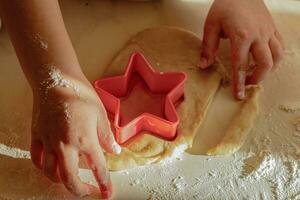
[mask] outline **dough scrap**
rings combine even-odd
[[[131,54],[136,51],[141,52],[157,71],[184,71],[188,76],[185,86],[185,100],[176,108],[181,120],[178,129],[178,135],[174,141],[166,141],[151,135],[144,132],[137,137],[129,144],[122,148],[122,153],[119,155],[106,154],[108,168],[113,171],[126,169],[138,166],[161,161],[171,156],[192,146],[193,140],[197,130],[201,124],[211,102],[219,87],[222,77],[215,69],[222,65],[218,62],[208,70],[201,70],[196,66],[200,59],[201,41],[197,36],[190,32],[178,28],[168,27],[160,27],[147,29],[134,36],[125,46],[113,60],[104,73],[105,76],[111,76],[124,73],[124,69]]]
[[[258,86],[253,86],[247,89],[247,97],[242,106],[240,110],[229,125],[226,131],[224,136],[219,144],[207,151],[207,155],[230,155],[234,153],[239,150],[244,143],[246,139],[248,134],[253,126],[255,120],[258,114],[259,109],[258,102],[259,91],[262,89]]]

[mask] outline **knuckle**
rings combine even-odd
[[[91,142],[89,138],[85,136],[80,136],[82,137],[78,137],[78,145],[79,145],[81,149],[89,149],[90,145],[91,147]]]
[[[277,52],[279,53],[274,57],[274,62],[275,64],[279,63],[282,59],[283,56],[281,52]]]
[[[274,35],[280,39],[282,39],[283,38],[281,34],[281,33],[276,30],[275,30],[274,34],[276,34]]]
[[[79,184],[78,184],[73,180],[71,181],[64,182],[64,184],[67,189],[68,190],[72,193],[77,196],[82,196],[86,194],[86,192],[82,191],[82,190],[79,186]]]
[[[267,69],[271,69],[273,66],[273,61],[270,59],[265,59],[261,61],[262,68],[263,67]]]
[[[241,43],[245,42],[249,40],[251,34],[250,34],[249,30],[245,29],[237,29],[234,37],[234,40]]]
[[[283,57],[284,52],[283,51],[282,49],[278,49],[277,56],[276,57],[278,61],[282,59]]]

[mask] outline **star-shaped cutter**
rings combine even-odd
[[[184,94],[184,86],[187,76],[184,72],[157,72],[152,68],[150,64],[141,53],[135,51],[131,56],[127,65],[126,70],[124,75],[109,77],[98,80],[95,81],[94,85],[95,89],[101,100],[109,116],[113,116],[112,126],[115,136],[116,141],[120,144],[124,144],[142,131],[147,131],[154,135],[167,140],[172,140],[176,137],[177,127],[180,120],[175,108],[175,106],[182,98]],[[128,123],[123,126],[120,125],[120,110],[121,103],[120,99],[128,94],[128,87],[131,79],[136,72],[144,81],[150,91],[155,94],[166,94],[164,101],[164,105],[162,107],[165,119],[150,113],[143,113]]]

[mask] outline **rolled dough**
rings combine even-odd
[[[236,152],[242,146],[246,139],[248,134],[253,126],[253,125],[258,114],[259,107],[258,104],[258,98],[261,87],[257,86],[252,86],[247,89],[246,95],[247,93],[247,99],[243,103],[240,110],[229,125],[225,132],[224,136],[218,144],[207,152],[208,155],[230,155]]]
[[[104,72],[104,76],[111,76],[124,73],[125,67],[131,54],[136,51],[143,53],[147,59],[157,71],[183,71],[187,74],[188,78],[185,85],[185,100],[176,108],[180,118],[177,137],[174,141],[166,141],[156,137],[146,132],[142,133],[129,144],[123,147],[121,155],[106,154],[108,168],[113,171],[131,168],[139,165],[143,165],[161,161],[171,157],[177,153],[181,153],[192,145],[197,130],[201,124],[216,93],[220,85],[222,79],[222,75],[217,69],[223,68],[221,62],[217,62],[209,69],[205,70],[201,70],[196,66],[200,59],[201,47],[201,41],[197,36],[190,32],[178,28],[168,27],[158,27],[144,30],[133,37],[118,54]],[[239,134],[244,135],[244,129],[239,129],[232,132],[234,135]],[[242,115],[243,121],[246,127],[251,128],[252,121],[249,125],[247,120]],[[232,145],[241,146],[243,142],[239,143],[237,142]],[[223,143],[217,148],[222,150]],[[256,109],[252,118],[256,116]],[[221,153],[216,150],[215,154]],[[234,125],[231,130],[235,129]],[[233,149],[238,149],[238,146]]]

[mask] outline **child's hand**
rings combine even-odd
[[[103,147],[107,153],[120,153],[121,149],[119,145],[115,142],[105,110],[98,97],[89,83],[79,83],[75,85],[80,87],[75,91],[71,88],[60,87],[59,85],[49,89],[48,92],[39,92],[42,94],[35,94],[34,100],[31,153],[33,163],[49,178],[55,182],[62,182],[68,190],[79,196],[94,194],[100,189],[102,198],[110,197],[112,188],[109,172],[106,167],[106,162],[102,150]],[[99,189],[87,184],[81,182],[78,176],[78,163],[81,156],[85,157],[89,164],[99,185]]]
[[[115,142],[105,110],[93,88],[82,73],[77,57],[64,24],[58,0],[34,0],[30,1],[8,0],[0,0],[0,14],[10,36],[23,70],[33,90],[34,96],[32,131],[31,156],[33,163],[42,170],[45,175],[55,182],[63,182],[67,189],[77,195],[99,194],[98,189],[80,181],[78,174],[79,157],[84,156],[87,160],[99,185],[101,197],[105,198],[111,196],[111,180],[107,170],[102,148],[109,153],[120,153],[121,147]]]
[[[262,0],[215,0],[209,12],[206,20],[204,32],[202,57],[199,66],[204,69],[213,63],[219,43],[221,37],[229,38],[231,43],[231,58],[233,73],[234,94],[237,99],[243,99],[245,96],[244,92],[245,88],[245,81],[248,84],[256,84],[263,80],[267,74],[278,62],[282,56],[284,47],[282,37],[276,29],[271,16]],[[248,56],[251,51],[256,64],[253,69],[253,73],[247,77],[245,72],[248,67]]]

